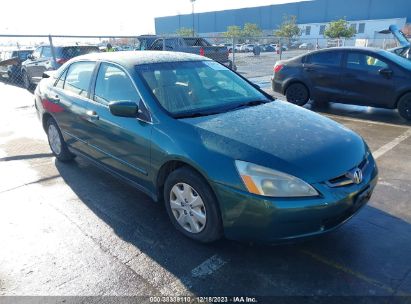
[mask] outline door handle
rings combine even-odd
[[[56,95],[52,98],[49,98],[49,99],[51,102],[56,104],[60,102],[60,99],[58,95]]]
[[[86,113],[87,117],[90,122],[93,122],[99,120],[99,116],[95,111],[89,110]]]
[[[315,69],[311,67],[305,67],[304,70],[308,72],[310,72],[315,71]]]

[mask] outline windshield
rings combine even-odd
[[[218,113],[234,109],[251,102],[268,102],[267,97],[239,76],[224,66],[213,61],[195,61],[193,62],[178,62],[149,64],[136,66],[137,71],[144,80],[147,86],[162,107],[174,117],[186,117],[192,115],[198,115],[196,116]]]
[[[24,50],[26,51],[21,51],[13,52],[13,57],[17,57],[22,61],[28,60],[27,59],[27,57],[31,54],[32,54],[33,51],[31,50]]]

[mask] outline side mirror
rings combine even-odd
[[[380,75],[381,75],[387,78],[391,78],[393,74],[393,71],[390,69],[387,68],[379,70]]]
[[[27,56],[27,59],[32,60],[33,60],[36,58],[31,54]]]
[[[111,113],[115,116],[126,117],[137,117],[138,111],[138,106],[135,102],[125,101],[114,101],[109,103],[109,109]]]

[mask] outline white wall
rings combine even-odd
[[[353,44],[355,43],[355,39],[367,39],[374,42],[370,44],[375,44],[379,42],[382,44],[385,38],[389,39],[393,37],[390,35],[382,35],[377,32],[386,29],[391,25],[394,24],[401,28],[405,27],[406,23],[406,18],[397,18],[393,19],[367,20],[348,21],[350,25],[354,24],[357,32],[356,36],[352,40]],[[310,24],[299,24],[300,29],[302,30],[302,34],[300,38],[302,40],[310,41],[315,43],[318,38],[319,40],[319,44],[322,45],[326,43],[324,35],[320,34],[321,26],[325,26],[329,23],[312,23]],[[363,33],[359,33],[359,26],[361,23],[365,25]],[[306,29],[309,25],[311,27],[310,34],[306,36]]]

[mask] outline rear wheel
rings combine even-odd
[[[398,103],[398,110],[400,115],[405,119],[411,121],[411,93],[408,93],[401,97]]]
[[[287,88],[286,93],[286,98],[288,102],[301,106],[305,105],[309,100],[309,92],[307,88],[301,83],[293,83]]]
[[[216,198],[212,190],[206,181],[195,171],[187,167],[182,167],[172,172],[167,178],[164,188],[164,200],[168,214],[173,224],[181,233],[190,238],[205,243],[215,241],[222,237],[222,230],[221,217]]]
[[[69,151],[65,142],[63,138],[60,130],[56,122],[53,118],[50,118],[47,122],[47,135],[49,144],[53,154],[59,161],[66,162],[73,160],[75,156]]]

